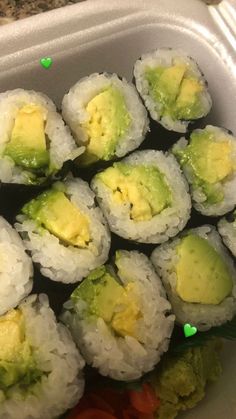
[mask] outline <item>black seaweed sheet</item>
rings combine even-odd
[[[29,186],[13,184],[6,184],[0,183],[0,215],[4,216],[13,226],[16,215],[19,214],[20,210],[25,203],[47,188],[52,182],[46,184],[37,186]],[[77,284],[64,284],[53,281],[41,275],[37,266],[34,266],[35,270],[33,293],[47,293],[51,305],[57,316],[61,311],[63,303],[67,300],[71,293],[76,288]],[[151,120],[150,125],[150,130],[147,135],[145,140],[138,149],[154,149],[166,151],[184,134],[168,131],[158,124]],[[156,245],[144,244],[137,243],[123,239],[112,233],[110,256],[111,258],[117,249],[138,250],[149,256]],[[79,176],[88,182],[90,182],[92,178],[98,171],[111,164],[108,161],[101,164],[96,164],[93,168],[83,169],[70,163],[66,163],[66,167],[61,171],[62,179],[70,169],[75,177]],[[191,219],[188,223],[187,227],[195,227],[207,223],[216,224],[216,219],[202,216],[192,209]],[[194,128],[199,127],[199,123],[194,125]]]
[[[13,225],[16,216],[19,212],[20,208],[29,200],[45,189],[45,185],[28,187],[23,185],[12,185],[0,184],[0,215],[4,216]],[[38,267],[34,266],[35,270],[34,279],[34,284],[32,293],[46,293],[49,298],[50,305],[57,316],[60,314],[63,304],[69,297],[78,284],[64,284],[50,280],[41,274]],[[172,146],[183,134],[168,131],[158,124],[151,120],[150,129],[145,140],[138,149],[153,149],[165,151],[171,148]],[[149,256],[156,246],[151,244],[141,244],[123,239],[112,233],[111,247],[109,256],[112,257],[117,249],[138,250]],[[80,169],[78,166],[69,164],[63,172],[63,176],[70,168],[74,176],[80,177],[88,182],[90,182],[95,173],[112,163],[103,163],[87,169]],[[86,380],[86,387],[90,388],[96,381],[96,385],[112,385],[112,380],[100,376],[94,368],[86,366],[85,370]],[[186,228],[191,228],[207,224],[217,225],[218,218],[208,217],[203,216],[192,209],[191,216]],[[170,348],[185,346],[186,340],[183,333],[183,329],[176,325],[172,336]],[[191,130],[204,127],[204,118],[191,126]],[[196,334],[201,335],[200,342],[205,341],[204,332]],[[119,382],[117,383],[113,382],[115,387],[119,386]],[[138,384],[134,382],[134,387]],[[67,417],[64,414],[62,418]]]

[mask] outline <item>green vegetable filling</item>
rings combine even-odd
[[[147,67],[145,71],[145,77],[148,82],[150,95],[154,101],[158,104],[157,109],[161,117],[165,116],[169,116],[174,120],[192,120],[200,118],[204,115],[204,111],[201,99],[201,95],[204,89],[204,85],[202,81],[189,75],[188,66],[183,63],[178,63],[176,60],[171,67],[157,67],[155,68]]]
[[[35,105],[26,105],[19,110],[16,116],[10,139],[6,146],[4,153],[5,155],[10,157],[17,165],[37,173],[44,171],[48,168],[50,161],[49,153],[47,147],[44,127],[46,115],[44,109]]]
[[[18,391],[22,394],[28,391],[29,387],[39,382],[43,374],[43,372],[38,369],[30,343],[26,338],[24,320],[21,311],[16,309],[11,311],[7,314],[0,317],[0,385],[1,397],[8,398],[8,394],[14,389],[14,391]]]
[[[127,335],[136,337],[136,320],[142,316],[139,307],[139,302],[135,294],[136,288],[137,286],[131,282],[124,286],[119,283],[112,272],[112,268],[108,266],[103,266],[93,271],[76,289],[71,296],[72,301],[75,303],[79,300],[86,303],[86,308],[83,316],[85,316],[91,320],[98,317],[102,318],[116,334],[123,337]]]
[[[232,143],[226,138],[222,137],[220,141],[215,141],[215,133],[206,129],[196,131],[191,134],[190,141],[187,147],[182,150],[174,149],[173,151],[182,168],[187,167],[190,171],[190,175],[192,179],[192,189],[201,188],[206,197],[206,204],[215,204],[223,201],[224,197],[224,193],[222,185],[233,173],[235,169],[235,162],[232,156]]]
[[[193,303],[210,304],[215,305],[219,304],[232,292],[233,284],[231,275],[227,265],[223,258],[207,240],[195,234],[189,234],[181,240],[180,244],[177,246],[178,262],[176,268],[177,280],[176,291],[180,298],[186,302]]]
[[[131,125],[131,118],[128,111],[124,97],[120,91],[117,88],[110,86],[93,98],[87,105],[86,110],[89,116],[89,121],[81,125],[86,132],[88,137],[85,153],[81,156],[80,161],[85,166],[90,164],[98,160],[110,160],[114,155],[117,144],[126,133]]]
[[[65,244],[84,248],[88,246],[90,240],[89,221],[88,217],[79,210],[79,208],[68,199],[64,192],[55,189],[43,193],[36,198],[32,200],[23,207],[22,212],[30,218],[36,221],[38,225],[45,228],[61,240]]]
[[[126,203],[130,204],[130,218],[136,221],[150,220],[152,217],[161,212],[172,204],[172,194],[165,177],[156,167],[138,165],[137,167],[122,163],[116,163],[111,167],[96,176],[113,191],[113,201],[119,205]]]

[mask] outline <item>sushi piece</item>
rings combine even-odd
[[[187,231],[174,240],[164,244],[154,250],[152,254],[151,259],[156,269],[162,280],[178,323],[183,324],[188,323],[198,328],[198,330],[207,330],[214,326],[218,326],[232,319],[236,312],[236,272],[234,262],[223,245],[219,235],[214,227],[209,225],[204,226]]]
[[[139,378],[146,372],[150,371],[159,360],[163,352],[167,351],[174,323],[174,316],[169,314],[171,307],[165,296],[164,289],[150,262],[146,256],[136,251],[130,252],[121,250],[116,252],[115,259],[113,265],[105,265],[95,270],[74,290],[69,301],[64,304],[65,311],[62,316],[62,321],[68,326],[86,361],[98,370],[102,375],[109,376],[114,379],[127,381]]]
[[[84,362],[72,339],[70,334],[64,325],[56,322],[55,316],[48,303],[47,295],[42,294],[38,296],[32,294],[17,308],[0,317],[0,417],[6,419],[43,419],[49,419],[57,417],[77,403],[82,395],[84,388],[84,380],[82,374]]]
[[[0,315],[1,315],[18,305],[20,301],[30,293],[32,289],[33,283],[32,279],[33,275],[33,266],[30,258],[26,253],[23,243],[19,235],[3,217],[0,217]]]
[[[60,115],[56,112],[56,108],[52,101],[44,94],[32,91],[28,91],[21,89],[17,89],[0,94],[0,181],[5,183],[30,184],[39,184],[43,182],[62,168],[64,162],[68,160],[72,160],[83,152],[84,148],[79,148],[75,143],[68,129],[65,125]]]
[[[22,209],[21,213],[17,218],[16,228],[23,238],[25,246],[31,253],[33,261],[39,265],[41,273],[52,280],[67,283],[71,283],[79,281],[93,269],[105,262],[107,259],[110,246],[110,234],[103,216],[100,210],[95,204],[95,198],[87,183],[79,179],[68,178],[64,183],[60,182],[54,184],[52,188],[44,192],[37,197],[26,204]]]
[[[120,79],[116,74],[101,74],[95,73],[87,77],[83,78],[75,84],[64,98],[62,104],[62,112],[65,120],[70,127],[78,144],[86,146],[86,151],[79,160],[80,165],[87,166],[97,161],[102,160],[108,161],[117,157],[122,157],[139,146],[144,139],[149,125],[146,110],[142,103],[134,86],[128,83],[124,78]]]
[[[124,238],[143,243],[161,243],[176,235],[186,224],[190,216],[191,202],[188,192],[188,185],[182,174],[174,157],[160,151],[150,150],[136,152],[105,170],[97,174],[92,181],[91,186],[95,193],[99,203],[108,221],[111,231]]]
[[[150,113],[152,119],[158,122],[165,128],[173,131],[186,133],[189,123],[205,116],[209,113],[212,105],[212,101],[207,89],[207,84],[196,62],[183,51],[174,49],[162,48],[143,55],[135,64],[134,69],[134,75],[137,89],[144,101],[145,105]]]
[[[234,257],[236,257],[236,211],[235,209],[232,213],[228,214],[223,218],[219,221],[217,226],[224,243],[228,248],[230,250]]]
[[[176,143],[173,148],[173,152],[179,163],[189,183],[194,207],[201,213],[208,216],[215,216],[222,215],[233,209],[236,204],[236,138],[224,129],[208,125],[203,129],[194,130],[191,134],[189,142],[183,138]]]

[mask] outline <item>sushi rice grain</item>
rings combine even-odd
[[[203,89],[200,95],[200,100],[202,108],[202,112],[198,115],[197,119],[201,118],[209,113],[212,105],[212,101],[207,89],[207,84],[196,62],[183,51],[179,49],[163,48],[151,52],[143,54],[139,60],[137,60],[134,66],[134,75],[137,89],[144,101],[145,105],[150,113],[152,119],[160,123],[166,129],[182,133],[186,132],[191,121],[180,119],[173,119],[171,115],[166,114],[162,115],[163,105],[151,98],[149,84],[145,77],[145,73],[148,67],[149,68],[153,69],[158,67],[165,68],[171,67],[175,61],[180,65],[186,65],[187,75],[191,78],[196,78],[201,84]]]
[[[41,273],[52,280],[67,283],[72,283],[77,282],[87,275],[90,271],[106,261],[110,247],[110,234],[106,222],[100,209],[96,206],[94,193],[91,190],[86,182],[78,178],[68,178],[63,184],[66,190],[66,195],[75,206],[84,214],[89,218],[91,240],[87,248],[82,248],[70,245],[65,246],[60,239],[45,229],[42,235],[42,230],[34,219],[30,219],[25,215],[18,215],[15,227],[22,237],[26,248],[31,252],[32,260],[39,265]],[[62,218],[63,216],[63,207],[62,209]]]
[[[16,309],[22,314],[24,323],[24,339],[30,343],[30,349],[38,370],[41,371],[41,377],[34,383],[21,387],[20,383],[12,386],[7,395],[0,389],[0,415],[1,419],[50,419],[57,418],[68,409],[73,407],[79,400],[83,394],[84,386],[84,379],[82,373],[84,362],[72,339],[70,334],[64,325],[56,322],[55,315],[49,306],[48,297],[44,294],[40,294],[39,296],[33,295],[29,297]]]
[[[26,254],[26,250],[20,237],[10,224],[2,217],[0,217],[0,315],[4,314],[8,310],[18,305],[20,301],[24,298],[31,292],[33,285],[32,276],[33,278],[33,265],[30,257]]]
[[[128,335],[122,336],[117,335],[112,328],[102,317],[97,317],[92,321],[85,316],[86,302],[79,298],[75,303],[71,300],[65,303],[62,317],[62,321],[70,328],[72,335],[77,343],[87,363],[98,369],[101,374],[117,380],[123,380],[128,381],[138,379],[145,373],[153,369],[160,359],[162,354],[167,351],[169,345],[169,341],[174,325],[174,316],[170,314],[171,310],[170,304],[167,300],[163,286],[152,265],[145,255],[136,251],[118,251],[118,261],[115,262],[117,271],[117,276],[123,287],[134,283],[134,290],[133,298],[138,301],[142,316],[136,320],[136,327],[137,337]]]
[[[83,147],[78,147],[75,143],[73,138],[68,128],[63,121],[61,116],[56,110],[54,103],[46,95],[39,92],[23,90],[24,89],[15,89],[0,94],[0,181],[7,183],[27,184],[35,181],[35,174],[29,170],[19,166],[8,156],[4,155],[4,151],[10,139],[12,130],[14,125],[14,121],[20,109],[27,105],[35,105],[43,108],[47,113],[45,128],[45,133],[48,139],[48,148],[50,159],[50,165],[53,174],[62,168],[64,162],[68,160],[73,160],[85,151]]]
[[[185,226],[190,216],[191,204],[187,183],[179,168],[176,159],[171,155],[165,154],[161,151],[152,150],[136,151],[120,162],[134,167],[137,166],[152,167],[156,168],[165,176],[166,182],[171,191],[172,203],[164,209],[158,214],[154,215],[150,220],[138,221],[131,219],[130,214],[130,205],[125,202],[119,205],[113,198],[113,191],[103,183],[99,178],[99,174],[93,178],[91,186],[96,195],[99,204],[109,224],[111,231],[126,239],[136,241],[142,243],[161,243],[178,234]]]
[[[195,326],[200,330],[207,330],[212,327],[221,325],[232,319],[236,312],[236,271],[234,262],[227,250],[222,243],[219,235],[214,227],[210,225],[204,225],[204,226],[189,230],[188,231],[208,241],[221,257],[227,266],[233,283],[232,291],[220,304],[212,304],[190,303],[181,299],[176,290],[177,282],[176,266],[178,262],[177,246],[181,243],[181,237],[185,235],[185,231],[178,237],[156,248],[151,255],[151,260],[162,280],[174,313],[176,317],[176,321],[181,324],[189,323]]]
[[[228,248],[230,250],[234,257],[236,257],[236,228],[235,215],[235,211],[233,214],[229,214],[225,217],[219,220],[217,227],[220,234],[224,243]]]
[[[146,110],[140,99],[135,87],[123,78],[121,79],[115,74],[102,73],[102,74],[95,73],[80,80],[70,89],[69,93],[64,96],[62,104],[62,111],[64,119],[70,127],[78,144],[86,146],[89,140],[88,135],[83,125],[88,122],[90,117],[88,112],[86,111],[86,107],[91,100],[105,90],[110,87],[117,89],[123,95],[131,123],[127,131],[123,132],[118,140],[113,153],[109,158],[104,159],[109,160],[115,157],[122,157],[138,147],[142,143],[149,128],[149,122]],[[107,115],[103,115],[102,120],[107,118]],[[117,117],[114,112],[113,118]],[[100,138],[101,144],[104,139]]]

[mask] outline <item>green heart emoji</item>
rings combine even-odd
[[[190,337],[196,334],[197,332],[197,328],[187,323],[187,324],[184,325],[184,331],[185,337]]]
[[[43,68],[48,69],[51,67],[52,63],[52,58],[48,57],[45,57],[41,59],[40,62]]]

